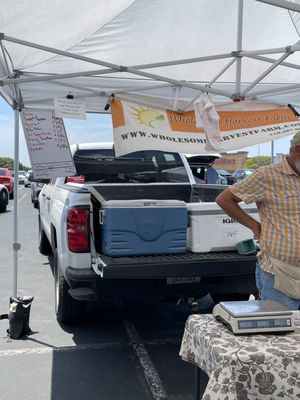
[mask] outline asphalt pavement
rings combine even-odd
[[[165,400],[194,400],[194,367],[182,361],[178,355],[185,322],[192,310],[184,304],[149,302],[135,302],[93,303],[89,304],[86,321],[77,326],[60,325],[56,320],[54,310],[54,287],[52,269],[53,257],[42,256],[38,250],[38,211],[32,207],[30,196],[30,189],[20,186],[18,208],[18,242],[22,245],[18,255],[18,296],[29,295],[34,296],[31,310],[30,323],[32,334],[20,340],[12,340],[7,336],[8,320],[0,320],[0,400],[78,400],[120,400]],[[9,297],[13,294],[13,253],[12,249],[13,237],[13,201],[10,201],[7,212],[0,215],[0,314],[8,312]],[[211,299],[207,297],[200,300],[198,304],[199,312],[210,312],[212,305]]]

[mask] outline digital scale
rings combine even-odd
[[[225,324],[235,335],[253,333],[268,333],[291,332],[295,330],[293,312],[277,302],[270,300],[252,300],[248,301],[243,301],[221,302],[213,307],[213,316],[218,320]]]

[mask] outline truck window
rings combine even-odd
[[[102,149],[78,149],[74,155],[74,159],[77,175],[85,175],[86,182],[121,183],[129,183],[174,182],[184,182],[188,183],[189,179],[181,158],[178,153],[174,153],[159,151],[141,151],[135,152],[119,157],[115,156],[114,150],[110,149],[100,150]]]

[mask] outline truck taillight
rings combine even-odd
[[[79,176],[70,176],[66,178],[66,182],[69,183],[85,183],[85,176],[81,175]]]
[[[69,209],[67,219],[67,233],[68,247],[70,251],[79,253],[84,252],[89,252],[90,248],[89,237],[89,207],[75,207]]]

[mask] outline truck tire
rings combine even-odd
[[[58,253],[56,249],[54,257],[54,267],[55,289],[55,309],[56,315],[58,322],[67,324],[71,324],[80,321],[84,317],[86,309],[86,302],[73,299],[68,292],[69,286],[66,281],[63,275],[60,267]]]
[[[6,211],[8,200],[7,195],[5,190],[3,189],[4,190],[0,190],[0,213],[4,213]]]
[[[52,254],[52,248],[50,243],[41,225],[40,218],[39,219],[39,249],[40,253],[44,255],[48,255]]]

